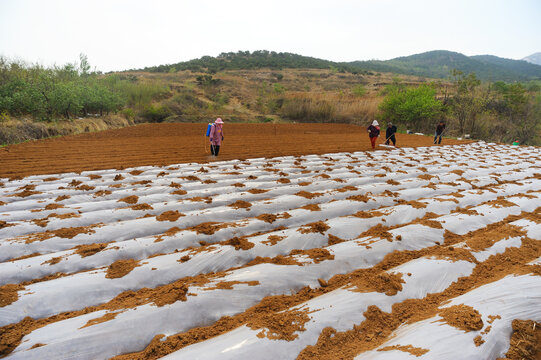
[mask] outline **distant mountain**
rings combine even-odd
[[[143,68],[142,71],[157,72],[166,72],[184,70],[213,73],[225,70],[254,69],[267,68],[271,69],[298,68],[325,69],[332,68],[340,72],[367,73],[371,71],[388,72],[434,78],[449,78],[451,70],[456,69],[468,73],[474,72],[478,78],[488,81],[504,81],[508,82],[521,81],[527,81],[533,79],[541,79],[541,66],[521,60],[515,60],[500,58],[492,55],[466,56],[460,53],[442,50],[431,51],[404,57],[400,57],[385,61],[374,60],[370,61],[336,62],[288,53],[279,53],[271,51],[262,50],[253,52],[245,51],[223,53],[216,57],[207,56],[180,63]]]
[[[349,63],[350,65],[374,71],[388,72],[437,78],[447,78],[452,69],[460,70],[466,73],[476,72],[477,77],[483,80],[494,81],[521,81],[533,79],[541,79],[541,66],[529,63],[522,60],[514,60],[501,58],[490,55],[473,56],[469,57],[459,53],[441,50],[437,50],[409,56],[405,57],[400,57],[385,61],[358,61]]]
[[[541,52],[538,52],[521,59],[531,63],[538,65],[541,65]]]
[[[448,77],[451,69],[458,69],[467,73],[479,70],[479,63],[462,54],[448,51],[438,50],[409,56],[396,58],[384,61],[357,61],[348,63],[353,66],[381,72],[390,72],[409,75],[415,75],[436,78],[443,78]]]
[[[528,78],[539,78],[541,73],[541,66],[534,64],[528,62],[523,60],[517,60],[502,58],[491,55],[481,55],[469,57],[482,62],[488,65],[494,65],[499,67],[505,69],[511,73],[515,73],[519,76],[525,76]]]

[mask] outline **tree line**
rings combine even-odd
[[[47,68],[40,65],[30,65],[0,57],[0,113],[5,113],[13,115],[24,115],[28,114],[39,120],[52,120],[58,117],[70,118],[90,114],[103,114],[119,110],[125,105],[125,98],[113,90],[105,78],[99,77],[97,72],[90,72],[90,66],[86,56],[81,54],[79,63]]]
[[[457,136],[469,135],[473,138],[502,142],[511,142],[517,140],[522,144],[540,145],[541,141],[541,99],[540,86],[535,83],[526,86],[520,83],[497,82],[493,83],[482,83],[474,73],[467,74],[454,69],[451,73],[451,84],[435,83],[424,84],[417,87],[406,87],[397,80],[384,90],[385,97],[379,108],[381,120],[392,122],[417,131],[431,132],[436,122],[442,120],[450,124],[452,131]]]

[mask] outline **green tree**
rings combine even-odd
[[[80,60],[79,65],[79,74],[82,76],[86,76],[90,74],[90,70],[91,68],[86,55],[82,53],[79,56]]]
[[[464,134],[469,123],[469,133],[474,133],[476,129],[478,115],[483,111],[488,100],[486,96],[482,96],[479,91],[479,87],[481,83],[474,73],[466,75],[461,71],[455,69],[451,72],[456,89],[456,92],[450,99],[451,110],[456,117],[458,122],[460,134]]]
[[[524,111],[523,116],[516,119],[514,128],[515,136],[520,142],[522,144],[539,145],[541,136],[541,95],[534,95],[524,106]]]
[[[379,107],[380,113],[380,117],[396,124],[403,123],[410,127],[422,130],[426,130],[432,127],[433,120],[441,115],[442,105],[435,97],[436,91],[432,85],[422,85],[418,87],[404,88],[398,86],[387,88],[388,93],[382,102]]]
[[[537,117],[539,117],[539,106],[535,106],[534,101],[530,101],[526,90],[522,84],[516,83],[507,86],[503,95],[503,99],[506,110],[508,125],[510,125],[509,135],[512,137],[505,140],[510,141],[517,139],[522,143],[528,143],[535,137],[537,125],[539,122],[535,115],[537,112]]]

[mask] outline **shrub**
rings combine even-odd
[[[279,73],[273,72],[271,75],[277,79],[279,81],[281,81],[283,78],[284,77],[283,74]]]
[[[217,107],[220,107],[228,103],[229,102],[229,98],[228,94],[224,93],[218,93],[212,96],[211,95],[211,100],[215,103]]]
[[[131,108],[124,108],[121,112],[122,115],[128,120],[133,120],[135,117],[135,113],[133,109]]]
[[[316,100],[299,98],[293,98],[285,101],[281,112],[284,117],[293,120],[306,121],[325,122],[332,121],[335,113],[335,109],[332,103],[323,99]]]
[[[357,96],[360,97],[364,96],[366,93],[366,88],[362,85],[360,84],[352,88],[352,93]]]
[[[380,117],[396,124],[404,123],[419,130],[431,129],[433,124],[433,120],[440,115],[443,107],[441,103],[435,99],[436,91],[432,86],[426,85],[422,85],[416,88],[408,88],[394,87],[389,89],[387,95],[379,107],[380,113]]]
[[[10,118],[9,114],[5,111],[4,111],[0,113],[0,123],[2,123],[6,122],[10,120]]]
[[[192,90],[183,89],[178,93],[177,93],[165,103],[172,113],[179,115],[184,114],[188,114],[192,113],[199,114],[200,110],[204,108],[205,103],[197,98]]]
[[[214,86],[220,84],[221,80],[219,79],[214,79],[212,75],[200,75],[196,77],[196,82],[197,80],[198,85],[203,86]]]
[[[143,110],[141,114],[144,119],[149,122],[156,122],[158,123],[164,121],[168,116],[172,115],[172,113],[170,109],[164,106],[158,105],[149,105]]]
[[[280,94],[281,94],[286,90],[284,86],[278,83],[274,83],[276,84],[273,84],[273,89],[275,93]]]

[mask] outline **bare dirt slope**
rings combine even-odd
[[[147,165],[166,165],[176,163],[209,161],[208,139],[204,136],[207,124],[145,124],[132,127],[30,142],[10,146],[0,149],[0,177],[15,177],[32,175],[116,168],[122,168]],[[225,139],[218,159],[223,160],[290,155],[299,155],[370,150],[370,143],[364,127],[340,124],[226,124],[224,128]],[[432,145],[432,138],[428,136],[397,134],[398,145],[412,147]],[[443,144],[456,144],[461,142],[455,140],[445,139]]]

